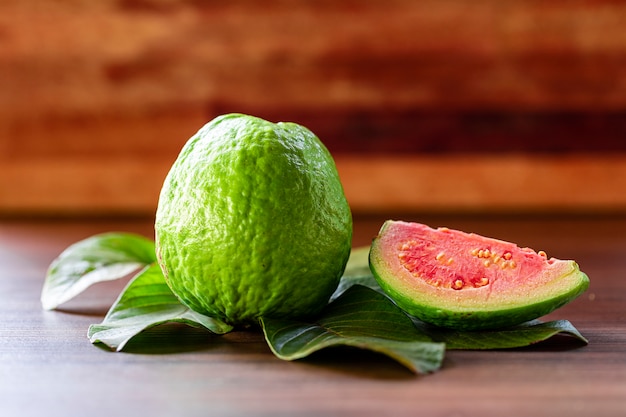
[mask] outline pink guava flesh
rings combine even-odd
[[[411,314],[427,322],[441,326],[468,329],[488,329],[514,325],[542,316],[571,301],[587,289],[589,280],[574,261],[550,258],[543,252],[519,247],[513,243],[446,228],[435,229],[422,224],[389,220],[383,225],[370,250],[370,266],[375,277],[385,292],[402,308]]]

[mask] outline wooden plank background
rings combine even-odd
[[[321,137],[335,157],[354,211],[567,211],[624,212],[626,204],[626,106],[626,3],[617,1],[431,1],[387,0],[286,2],[281,0],[212,2],[192,0],[102,0],[98,1],[4,0],[0,3],[0,215],[41,214],[152,214],[164,175],[186,139],[211,118],[226,112],[244,112],[275,120],[292,120],[306,125]]]

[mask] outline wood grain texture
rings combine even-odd
[[[548,4],[542,2],[481,0],[468,3],[461,1],[314,1],[294,4],[277,0],[262,2],[239,0],[226,3],[185,0],[104,0],[97,3],[7,0],[0,5],[2,50],[2,113],[17,118],[82,114],[146,114],[152,110],[188,105],[209,108],[227,103],[254,108],[340,109],[345,108],[378,109],[386,108],[454,108],[623,110],[626,103],[626,37],[623,28],[626,6],[620,2],[553,1]]]
[[[473,212],[478,213],[539,213],[551,212],[624,213],[626,209],[626,156],[618,155],[551,157],[532,157],[515,155],[477,156],[424,156],[415,155],[386,157],[341,155],[335,159],[348,201],[354,213],[372,213],[390,211],[421,213]],[[21,161],[4,161],[0,178],[0,215],[10,216],[47,215],[76,215],[81,216],[134,214],[151,215],[155,212],[162,183],[173,160],[146,155],[138,159],[123,156],[113,157],[90,157],[59,159],[37,158],[26,164]]]
[[[448,226],[517,242],[521,245],[545,250],[551,256],[575,259],[592,280],[587,293],[545,319],[569,319],[590,341],[586,347],[561,337],[530,348],[496,351],[448,351],[441,371],[419,378],[382,356],[356,350],[331,349],[304,360],[286,363],[274,357],[258,332],[238,332],[219,338],[198,330],[175,325],[157,328],[129,346],[129,353],[111,353],[90,344],[85,333],[89,325],[100,321],[124,284],[120,282],[101,284],[56,311],[42,312],[38,299],[48,263],[68,245],[92,234],[114,230],[132,231],[152,237],[151,220],[73,222],[27,221],[0,222],[0,412],[6,417],[90,415],[94,417],[115,415],[190,416],[326,416],[347,417],[436,415],[527,416],[620,416],[626,407],[626,328],[623,319],[626,309],[624,274],[626,270],[626,220],[622,217],[419,216],[402,218],[421,221],[434,226]],[[368,244],[390,212],[380,216],[356,218],[354,245]]]
[[[626,206],[619,192],[626,187],[620,155],[626,154],[626,5],[617,1],[461,1],[316,1],[301,2],[237,0],[224,3],[192,0],[107,0],[97,1],[7,0],[0,2],[0,215],[43,213],[149,213],[154,207],[162,177],[188,137],[214,116],[228,112],[243,112],[271,119],[295,121],[311,128],[337,157],[355,210],[376,210],[387,200],[395,208],[419,211],[449,207],[481,211],[491,207],[614,211]],[[365,177],[371,164],[378,174],[383,166],[397,164],[376,157],[400,157],[396,169],[380,175],[375,191],[386,188],[384,200],[368,191]],[[403,174],[415,196],[408,197],[396,184],[400,179],[393,173]],[[451,194],[432,192],[428,185],[441,182],[449,189],[464,184]],[[577,181],[572,172],[589,172],[588,180]],[[456,161],[468,155],[473,164]],[[500,177],[507,178],[508,188],[502,187]],[[467,178],[481,178],[469,185]]]

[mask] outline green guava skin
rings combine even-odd
[[[541,317],[569,303],[586,291],[589,285],[581,285],[557,297],[515,308],[506,308],[500,309],[496,306],[486,307],[482,310],[461,312],[439,306],[433,306],[422,304],[418,304],[407,294],[397,291],[393,286],[388,284],[380,273],[373,272],[374,277],[387,295],[404,311],[426,323],[440,327],[463,331],[497,330],[512,327]],[[587,275],[579,271],[578,273],[586,278],[582,279],[588,281]]]
[[[324,145],[309,129],[294,123],[284,122],[274,123],[248,115],[228,114],[216,118],[204,126],[186,143],[164,181],[156,214],[155,229],[157,256],[167,283],[182,302],[194,311],[219,319],[236,326],[255,325],[261,317],[296,319],[313,316],[326,306],[340,279],[351,251],[352,217],[333,159]]]
[[[494,330],[511,327],[543,316],[573,301],[588,289],[589,277],[581,271],[574,261],[556,261],[562,274],[549,282],[563,281],[562,287],[548,291],[544,294],[530,292],[527,296],[506,300],[502,303],[487,301],[483,303],[479,301],[471,303],[459,300],[465,295],[472,298],[472,291],[477,294],[484,289],[471,289],[466,292],[430,287],[411,277],[407,278],[407,271],[395,263],[394,257],[398,252],[389,246],[395,242],[393,238],[383,238],[394,228],[403,227],[397,225],[405,222],[386,221],[378,235],[374,240],[370,250],[369,259],[370,268],[376,280],[386,294],[404,311],[424,322],[435,326],[462,331]]]

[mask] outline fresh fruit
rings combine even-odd
[[[434,325],[462,330],[475,330],[505,328],[540,317],[568,303],[588,289],[589,280],[574,261],[548,258],[544,252],[536,252],[528,248],[520,248],[512,243],[446,228],[434,229],[422,224],[389,220],[385,222],[371,247],[369,260],[372,273],[385,292],[405,311],[423,321]]]
[[[169,286],[182,302],[195,311],[221,319],[234,326],[256,323],[260,317],[297,318],[313,315],[323,308],[336,288],[349,256],[352,236],[352,217],[334,161],[326,148],[310,130],[295,123],[272,123],[249,115],[229,114],[218,117],[201,128],[186,144],[165,179],[157,208],[155,226],[158,259]]]

